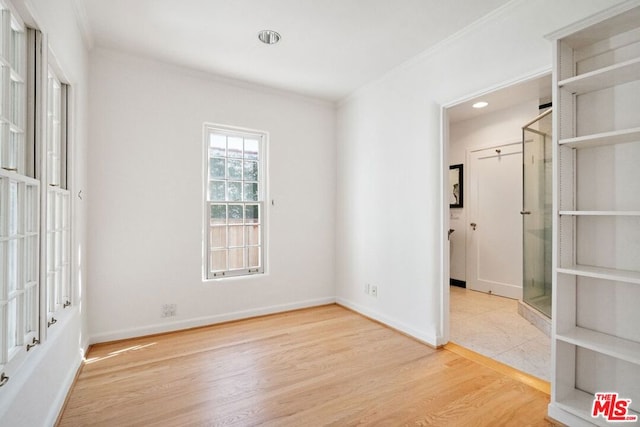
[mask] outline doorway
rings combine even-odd
[[[522,197],[522,126],[538,115],[540,105],[549,101],[551,96],[551,75],[545,74],[477,96],[446,106],[443,111],[443,171],[448,171],[450,165],[464,164],[464,197],[460,207],[445,208],[445,228],[453,229],[443,251],[448,258],[449,278],[446,285],[445,328],[448,332],[450,341],[543,379],[550,378],[550,341],[548,337],[518,313],[518,300],[522,299],[523,258]],[[481,111],[470,107],[481,98],[490,105]],[[466,289],[448,286],[449,281],[464,284]],[[450,190],[446,180],[445,191]]]

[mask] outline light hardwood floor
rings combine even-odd
[[[545,418],[549,396],[503,373],[445,349],[436,350],[337,305],[319,307],[186,331],[93,346],[71,392],[58,426],[243,426],[258,425],[279,426],[364,425],[387,426],[552,426]]]

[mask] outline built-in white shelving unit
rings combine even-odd
[[[602,417],[591,417],[595,393],[616,392],[620,397],[632,400],[629,416],[640,413],[640,0],[623,2],[611,9],[550,35],[554,48],[554,215],[554,251],[552,348],[553,352],[552,391],[549,416],[571,426],[612,425]]]

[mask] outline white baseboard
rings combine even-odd
[[[68,372],[51,405],[49,414],[47,416],[47,425],[54,426],[64,407],[67,397],[70,393],[76,377],[82,365],[84,359],[82,355],[79,355],[70,367]],[[87,348],[83,349],[83,354],[86,354]]]
[[[373,310],[343,298],[337,298],[336,303],[350,309],[387,326],[411,337],[431,347],[437,347],[441,345],[438,338],[415,329],[397,320]]]
[[[94,344],[169,332],[227,322],[300,309],[336,303],[336,299],[331,297],[301,301],[292,303],[258,308],[215,315],[175,321],[132,328],[92,335],[89,339],[89,344]]]

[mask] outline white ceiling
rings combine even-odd
[[[124,51],[224,76],[334,101],[341,99],[360,87],[465,27],[509,0],[179,0],[75,0],[86,9],[87,23],[94,46]],[[268,46],[258,42],[257,33],[264,29],[276,30],[283,36],[280,44]]]
[[[504,88],[478,96],[460,103],[448,109],[447,113],[450,123],[471,119],[500,110],[518,105],[526,101],[535,100],[542,103],[551,102],[552,90],[551,74],[508,86]],[[488,102],[488,106],[481,109],[472,108],[472,105],[479,101],[483,101]]]

